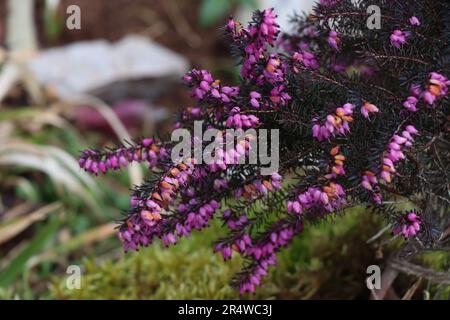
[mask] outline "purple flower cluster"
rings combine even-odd
[[[260,122],[258,117],[254,115],[250,114],[248,115],[244,114],[240,114],[240,108],[238,107],[234,107],[231,112],[230,116],[228,117],[226,121],[226,125],[229,129],[233,127],[238,129],[247,128],[254,128],[258,126]]]
[[[418,214],[416,212],[412,211],[401,216],[399,220],[396,224],[393,229],[393,233],[397,235],[399,234],[403,235],[403,237],[407,238],[416,236],[419,231],[420,231],[421,227],[422,221]]]
[[[366,102],[365,102],[361,108],[361,113],[365,118],[369,118],[369,113],[378,113],[379,111],[379,109],[374,105],[370,103]]]
[[[339,45],[340,41],[339,34],[335,31],[330,31],[328,35],[328,39],[327,40],[330,47],[337,51],[339,51]]]
[[[241,74],[243,78],[254,82],[257,86],[262,87],[269,84],[271,88],[268,92],[259,92],[253,91],[250,95],[250,103],[253,108],[275,108],[279,106],[284,106],[291,98],[285,90],[285,71],[287,67],[277,54],[267,54],[267,46],[274,46],[279,32],[279,27],[275,21],[275,16],[272,9],[268,9],[261,12],[257,19],[260,21],[249,24],[248,28],[244,28],[238,23],[231,18],[227,25],[227,30],[232,36],[234,42],[242,47],[244,56],[242,63]]]
[[[334,114],[327,115],[326,120],[324,124],[319,124],[317,120],[313,120],[314,124],[312,128],[312,133],[314,138],[315,138],[320,142],[328,139],[333,136],[338,135],[344,135],[350,131],[349,123],[353,121],[352,114],[353,114],[354,104],[347,103],[341,107],[337,108]]]
[[[231,18],[227,25],[227,30],[232,34],[234,41],[241,41],[246,43],[244,50],[245,52],[245,56],[241,72],[242,76],[247,79],[252,79],[254,76],[254,66],[261,58],[267,49],[266,45],[274,45],[279,32],[279,27],[276,23],[276,16],[273,12],[273,9],[266,9],[261,13],[260,22],[250,24],[248,28],[246,29],[241,28],[239,24]]]
[[[398,49],[400,49],[402,45],[404,45],[407,41],[408,36],[409,38],[409,32],[400,30],[394,30],[390,37],[390,41],[392,46]]]
[[[181,163],[169,170],[167,174],[163,175],[153,188],[153,192],[149,195],[144,196],[135,194],[131,199],[131,203],[133,212],[121,226],[119,232],[119,239],[123,242],[124,250],[128,251],[129,249],[138,250],[140,246],[146,246],[152,242],[154,237],[162,238],[165,244],[172,243],[176,240],[171,232],[164,233],[163,227],[163,211],[173,204],[174,199],[179,189],[187,185],[190,176],[192,175],[194,168],[192,161],[188,161]]]
[[[416,112],[417,110],[417,105],[418,99],[414,96],[409,96],[403,104],[404,107],[411,112]]]
[[[276,190],[280,190],[282,187],[281,183],[282,177],[277,173],[273,173],[270,177],[266,177],[263,179],[255,179],[252,183],[246,184],[242,187],[235,189],[234,195],[236,199],[242,198],[249,199],[254,199],[261,195],[265,195],[269,192],[272,192]]]
[[[214,80],[212,76],[209,71],[205,70],[198,70],[194,69],[183,77],[183,80],[192,88],[191,95],[198,101],[205,101],[220,105],[225,105],[229,104],[232,100],[239,92],[239,87],[229,86],[222,86],[219,80]]]
[[[381,204],[382,198],[379,185],[378,180],[376,176],[372,171],[368,170],[363,173],[361,185],[372,194],[372,200],[377,204]]]
[[[333,158],[333,162],[331,166],[331,172],[328,174],[324,176],[329,180],[336,178],[336,177],[341,175],[345,175],[344,165],[345,157],[344,155],[339,153],[340,151],[340,146],[335,146],[337,147],[332,148],[330,152],[330,154]]]
[[[293,236],[295,232],[301,231],[291,224],[280,225],[278,222],[266,233],[256,238],[252,238],[250,230],[253,224],[246,214],[240,214],[229,209],[223,211],[223,220],[228,228],[233,232],[233,236],[218,242],[215,248],[215,252],[219,252],[225,260],[231,259],[233,250],[245,258],[251,260],[251,264],[240,278],[237,284],[241,293],[250,292],[254,292],[255,286],[260,284],[263,276],[267,274],[269,266],[275,264],[276,259],[275,254],[281,247],[286,246]],[[242,199],[252,200],[263,197],[268,193],[281,189],[281,176],[275,172],[270,178],[265,177],[246,184],[235,193],[236,199],[244,198]]]
[[[433,71],[430,75],[429,81],[427,89],[421,94],[425,102],[430,105],[433,105],[437,98],[441,98],[447,95],[448,91],[448,86],[450,86],[450,81],[444,76]]]
[[[298,220],[294,223],[283,221],[275,222],[269,230],[253,240],[248,233],[249,219],[244,215],[233,220],[234,213],[227,209],[224,213],[224,220],[227,224],[234,231],[235,237],[218,243],[215,248],[215,251],[220,253],[225,260],[231,259],[233,251],[237,252],[241,256],[251,261],[242,274],[238,277],[236,285],[238,286],[241,294],[248,292],[254,292],[256,287],[261,284],[263,278],[268,272],[268,267],[276,264],[276,252],[289,244],[295,234],[301,232],[303,228],[303,224],[302,220]]]
[[[187,203],[180,203],[178,206],[178,212],[182,217],[176,224],[175,231],[176,229],[176,234],[180,237],[184,236],[185,237],[189,235],[192,230],[200,230],[208,226],[208,222],[212,219],[215,212],[220,209],[220,205],[217,201],[213,199],[208,202],[204,203],[199,199],[194,196],[192,196]]]
[[[346,195],[343,187],[339,184],[331,182],[330,184],[321,188],[315,187],[309,187],[305,192],[298,194],[295,200],[289,201],[287,206],[288,210],[288,213],[294,213],[301,215],[304,210],[311,209],[315,211],[323,211],[332,212],[337,209],[339,209],[342,205],[346,203],[345,196]]]
[[[413,142],[414,142],[413,135],[419,135],[417,130],[413,125],[408,125],[404,131],[399,135],[395,134],[391,139],[387,150],[383,159],[382,169],[380,175],[381,179],[385,181],[386,183],[390,183],[392,179],[391,175],[396,173],[395,163],[405,158],[405,154],[401,151],[406,147],[411,147]]]
[[[317,60],[314,54],[310,52],[306,51],[302,51],[300,52],[295,52],[292,56],[293,60],[300,63],[306,67],[306,68],[317,69],[319,65]],[[294,65],[294,72],[298,73],[299,71]]]
[[[261,284],[262,279],[268,272],[268,267],[276,264],[276,252],[280,250],[283,247],[287,246],[295,235],[303,230],[303,223],[297,223],[296,225],[288,224],[284,225],[280,223],[272,229],[273,230],[263,235],[263,236],[256,240],[254,244],[247,247],[244,256],[253,260],[248,269],[238,280],[239,291],[241,295],[247,292],[254,292],[256,287]]]
[[[424,91],[419,84],[415,84],[411,86],[410,90],[410,94],[404,102],[403,105],[405,108],[411,112],[417,112],[417,104],[421,98],[428,106],[433,106],[436,101],[444,97],[448,94],[448,88],[450,85],[450,81],[444,76],[436,72],[430,72],[429,78],[427,86]]]
[[[79,162],[80,167],[87,171],[96,175],[100,172],[105,173],[109,170],[118,170],[127,166],[132,162],[147,162],[151,168],[156,167],[160,161],[168,157],[168,152],[161,144],[161,143],[152,139],[147,138],[139,141],[132,146],[128,147],[121,147],[108,151],[87,150],[83,151],[80,157]]]
[[[229,165],[233,165],[238,164],[240,160],[245,160],[245,159],[252,147],[251,144],[256,138],[256,136],[249,134],[246,135],[244,139],[240,139],[234,146],[228,146],[227,143],[228,139],[227,138],[228,134],[230,139],[233,138],[231,133],[226,132],[225,135],[221,130],[215,137],[215,142],[219,147],[214,150],[214,158],[212,162],[207,165],[209,171],[213,172],[217,172],[226,170]]]

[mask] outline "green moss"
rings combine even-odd
[[[84,263],[84,270],[82,280],[82,288],[78,290],[68,290],[65,285],[65,279],[55,278],[54,283],[51,287],[52,297],[63,299],[231,299],[239,297],[236,293],[228,284],[234,273],[240,270],[240,259],[235,259],[230,263],[223,262],[220,256],[212,252],[210,239],[217,230],[217,226],[203,234],[195,234],[189,239],[184,239],[177,245],[168,249],[163,249],[159,243],[138,252],[131,252],[124,255],[117,260],[110,260],[97,264],[94,259],[86,259]]]

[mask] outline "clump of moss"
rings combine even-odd
[[[70,290],[66,288],[65,279],[55,278],[51,287],[51,295],[59,299],[230,299],[237,298],[238,294],[228,284],[231,278],[240,268],[240,262],[237,258],[231,263],[224,263],[221,257],[211,251],[210,243],[203,238],[193,235],[193,239],[184,240],[176,246],[166,249],[162,248],[161,245],[154,245],[139,252],[130,252],[118,259],[111,259],[97,264],[95,259],[85,259],[83,267],[81,289]],[[218,228],[214,228],[207,233],[214,233]]]

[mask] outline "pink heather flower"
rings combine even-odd
[[[299,52],[294,52],[293,56],[291,57],[296,61],[302,63],[306,68],[317,69],[318,67],[318,63],[314,54],[307,51],[302,51],[301,53]],[[295,71],[298,72],[298,71],[299,70]]]
[[[236,25],[236,23],[234,19],[233,18],[229,18],[228,22],[226,26],[226,27],[230,32],[234,32]]]
[[[369,171],[366,171],[363,176],[362,179],[362,183],[361,183],[364,188],[370,191],[374,190],[373,189],[378,183],[377,179],[373,172]]]
[[[393,233],[397,235],[400,234],[407,238],[413,237],[417,235],[421,228],[422,221],[418,214],[414,211],[410,211],[402,216],[396,224],[393,229]]]
[[[336,109],[335,114],[331,114],[326,116],[326,121],[322,124],[317,123],[317,119],[313,119],[312,133],[313,137],[320,141],[326,140],[333,136],[340,135],[344,135],[350,131],[349,123],[353,121],[352,115],[355,105],[348,103]]]
[[[412,84],[409,90],[411,95],[417,98],[420,97],[420,96],[422,92],[421,86],[418,84]]]
[[[382,169],[379,177],[387,183],[390,183],[392,179],[392,174],[396,173],[395,163],[405,158],[402,148],[409,147],[413,144],[414,140],[412,136],[419,134],[418,130],[412,125],[408,125],[405,129],[400,135],[395,134],[391,139],[383,159]]]
[[[391,34],[390,39],[391,45],[398,49],[404,44],[405,44],[408,36],[408,33],[401,30],[393,30],[395,31]]]
[[[426,91],[425,91],[422,96],[422,97],[427,104],[432,105],[433,105],[436,99],[436,96],[431,93],[432,92]]]
[[[422,97],[427,104],[431,105],[435,102],[437,98],[441,98],[445,96],[448,92],[448,86],[450,85],[450,81],[444,76],[435,72],[430,73],[430,77],[428,85],[427,90],[422,93]]]
[[[279,27],[277,23],[276,25],[276,16],[273,12],[273,9],[267,9],[263,11],[263,15],[264,17],[262,22],[260,26],[260,33],[265,37],[266,37],[269,44],[274,44],[275,39],[279,32]]]
[[[413,16],[409,18],[409,21],[411,25],[416,26],[420,26],[420,24],[421,24],[419,20],[416,16]]]
[[[297,215],[301,215],[303,211],[308,209],[323,210],[327,212],[332,212],[337,209],[341,207],[346,202],[345,197],[345,192],[342,186],[336,183],[330,183],[330,184],[321,188],[313,187],[308,188],[305,192],[299,194],[296,199],[287,202],[287,209],[288,213],[296,213]]]
[[[270,98],[269,96],[270,101],[274,104],[274,107],[278,106],[285,106],[290,99],[291,101],[291,98],[288,93],[284,92],[285,88],[285,86],[283,85],[279,85],[281,86],[275,87],[270,91]]]
[[[413,126],[412,125],[408,125],[406,128],[406,131],[410,133],[410,134],[417,135],[419,134],[418,130]]]
[[[251,91],[253,92],[250,92],[250,101],[251,105],[255,108],[259,108],[260,106],[258,99],[262,98],[261,97],[261,94],[255,91]]]
[[[224,245],[220,243],[216,246],[215,251],[216,252],[220,252],[224,260],[228,260],[231,259],[232,253],[231,247],[227,246],[224,246]]]
[[[167,150],[159,144],[160,142],[148,138],[138,141],[133,147],[121,147],[104,152],[89,150],[84,150],[79,160],[79,164],[81,168],[96,175],[100,172],[105,173],[109,170],[118,170],[127,166],[132,162],[144,163],[145,161],[152,168],[156,167],[159,161],[165,159],[168,155]]]
[[[236,96],[239,92],[239,88],[235,87],[221,86],[219,81],[215,81],[209,71],[205,70],[198,70],[194,69],[182,78],[192,89],[191,94],[196,100],[201,101],[205,100],[210,101],[216,104],[226,104],[231,102],[232,98]]]
[[[381,204],[382,197],[381,196],[380,189],[378,184],[378,180],[376,176],[372,171],[368,170],[363,174],[361,184],[363,188],[369,191],[372,195],[372,200],[377,204]],[[382,171],[382,175],[387,177],[387,173],[383,173]]]
[[[238,107],[236,107],[232,109],[232,115],[229,116],[226,121],[226,126],[229,128],[236,127],[237,129],[246,128],[250,128],[255,127],[259,125],[259,118],[254,115],[251,115],[239,114],[240,110]]]
[[[369,118],[369,113],[375,113],[379,112],[379,109],[374,105],[370,103],[366,102],[361,108],[361,113],[365,118]]]
[[[279,32],[279,27],[276,23],[276,16],[273,12],[273,9],[267,9],[262,12],[262,21],[258,24],[250,24],[247,30],[240,30],[237,34],[235,31],[235,26],[231,32],[236,41],[240,41],[244,40],[249,41],[245,48],[246,57],[244,57],[243,66],[241,70],[241,75],[247,79],[253,79],[258,76],[255,71],[254,65],[265,56],[262,54],[267,51],[267,45],[274,45]],[[229,25],[228,29],[230,29]]]
[[[416,103],[417,105],[418,100],[417,98],[413,96],[409,96],[405,102],[404,101],[403,106],[407,109],[412,112],[416,112],[417,110]]]
[[[335,31],[330,31],[328,36],[328,40],[327,40],[329,45],[334,49],[338,51],[339,49],[340,38],[339,37],[337,32]]]

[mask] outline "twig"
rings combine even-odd
[[[390,267],[396,270],[407,274],[412,275],[426,279],[431,282],[436,283],[450,285],[450,273],[446,272],[441,272],[428,268],[414,264],[405,260],[400,260],[395,258],[388,262]]]
[[[177,3],[174,1],[164,0],[166,1],[162,1],[165,10],[176,29],[176,30],[186,41],[190,47],[195,48],[199,47],[201,45],[202,41],[201,37],[196,33],[192,29],[189,24],[186,20],[183,14],[180,13]]]
[[[416,62],[421,64],[428,65],[428,63],[422,60],[415,58],[410,57],[394,56],[380,55],[372,53],[367,53],[367,55],[372,57],[376,59],[392,59],[409,61]]]
[[[411,300],[412,297],[419,287],[422,281],[422,278],[419,278],[407,291],[402,298],[402,300]]]
[[[372,243],[374,241],[380,237],[381,237],[382,234],[391,227],[391,224],[388,224],[373,236],[365,242],[368,244]]]

